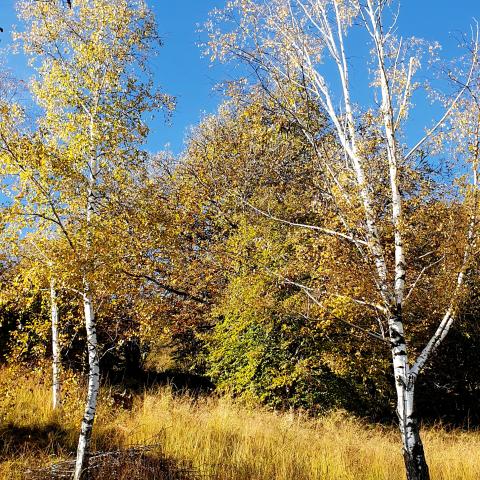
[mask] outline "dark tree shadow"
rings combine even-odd
[[[139,371],[134,375],[115,375],[109,372],[104,376],[104,381],[109,384],[132,393],[139,393],[154,390],[159,387],[169,386],[174,394],[187,394],[193,397],[212,394],[215,388],[215,386],[208,377],[173,369],[160,372],[151,370]]]
[[[8,423],[0,426],[0,459],[15,456],[25,452],[34,452],[39,451],[50,454],[59,454],[66,451],[71,451],[73,446],[69,442],[69,432],[57,423],[50,423],[40,427],[31,427],[19,426],[12,423]]]
[[[171,386],[173,393],[187,393],[193,396],[206,395],[210,394],[214,391],[215,386],[208,377],[176,370],[167,370],[163,372],[148,371],[144,372],[144,386],[147,388],[154,388],[160,386]]]
[[[184,393],[194,396],[213,393],[214,385],[208,377],[183,370],[179,368],[172,368],[160,372],[153,370],[145,369],[142,359],[142,351],[138,339],[123,343],[121,349],[110,349],[101,359],[101,369],[104,382],[122,390],[126,390],[131,393],[154,389],[160,386],[169,386],[174,393]]]

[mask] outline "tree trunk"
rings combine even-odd
[[[405,387],[402,398],[399,398],[399,415],[400,429],[402,437],[403,449],[403,453],[406,470],[407,480],[430,480],[429,471],[425,456],[422,442],[420,436],[418,421],[415,414],[414,405],[414,386]],[[400,402],[403,399],[404,406],[403,413],[401,414]]]
[[[96,329],[96,324],[90,291],[86,282],[84,298],[85,322],[87,334],[89,369],[87,399],[84,414],[82,421],[81,430],[78,444],[74,480],[79,480],[84,479],[88,466],[88,456],[95,417],[100,380],[99,375],[99,360]]]
[[[410,367],[408,361],[406,344],[404,336],[403,325],[401,314],[401,309],[397,307],[397,314],[393,316],[389,320],[389,331],[392,348],[392,357],[397,397],[397,413],[399,421],[399,426],[402,439],[404,459],[405,463],[407,480],[429,480],[429,472],[425,457],[423,446],[420,437],[418,423],[415,413],[414,402],[414,382],[415,378],[410,373]]]
[[[88,476],[88,459],[90,451],[90,444],[96,412],[97,402],[100,383],[100,374],[98,348],[95,316],[93,307],[90,281],[88,275],[94,273],[95,263],[92,254],[93,237],[92,230],[92,220],[95,214],[95,190],[99,168],[98,157],[95,146],[94,135],[94,115],[91,113],[89,131],[92,156],[88,163],[88,184],[86,208],[86,232],[85,257],[88,261],[83,274],[83,298],[89,367],[87,399],[78,443],[75,470],[73,480],[82,480]]]
[[[61,404],[60,391],[60,385],[61,357],[59,340],[58,335],[58,309],[55,282],[52,278],[50,286],[51,302],[51,319],[52,341],[52,405],[54,410],[58,408]]]

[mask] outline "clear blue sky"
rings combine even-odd
[[[175,153],[182,151],[185,134],[190,126],[198,123],[204,112],[213,112],[221,99],[213,90],[214,85],[226,79],[232,79],[240,74],[231,66],[219,66],[211,67],[207,58],[202,58],[197,44],[202,39],[200,34],[196,32],[198,25],[205,22],[211,9],[225,5],[226,0],[148,0],[155,12],[159,25],[159,29],[165,44],[155,62],[155,72],[158,83],[169,93],[176,96],[178,100],[178,107],[173,117],[171,126],[165,125],[160,117],[151,125],[152,131],[148,146],[151,151],[161,150],[168,142]],[[444,46],[443,53],[447,58],[457,54],[455,37],[458,32],[467,31],[474,17],[480,20],[480,0],[404,0],[402,7],[398,31],[404,36],[414,35],[429,40],[437,40]],[[5,30],[1,37],[3,46],[7,46],[10,41],[11,24],[16,23],[15,10],[15,0],[0,0],[0,24]],[[18,78],[28,75],[25,64],[25,59],[20,55],[8,58],[9,64]],[[353,73],[352,82],[357,81]]]
[[[164,47],[160,49],[158,57],[154,59],[154,73],[159,85],[168,93],[177,97],[177,108],[170,125],[165,124],[161,115],[154,121],[148,145],[150,151],[162,150],[168,142],[175,153],[182,151],[183,141],[189,126],[198,123],[204,112],[214,112],[221,98],[213,89],[216,84],[236,74],[231,67],[211,66],[209,59],[202,57],[200,48],[197,46],[202,37],[197,31],[199,26],[207,20],[209,11],[224,4],[224,0],[150,0],[149,2],[156,15],[160,33],[164,41]],[[15,8],[16,0],[0,0],[0,26],[4,28],[4,33],[0,37],[2,41],[1,46],[6,47],[11,41],[11,25],[17,23]],[[26,67],[26,59],[21,55],[8,55],[8,64],[18,78],[24,78],[31,74]]]

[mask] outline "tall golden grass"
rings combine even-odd
[[[103,388],[92,447],[101,450],[123,448],[129,445],[159,443],[165,455],[179,463],[191,465],[195,471],[207,478],[222,480],[363,480],[393,480],[405,478],[398,436],[395,429],[367,424],[342,412],[334,412],[324,417],[313,419],[298,414],[273,412],[260,407],[249,407],[225,398],[194,398],[187,395],[175,395],[170,388],[161,388],[135,396],[132,410],[125,410],[112,404],[112,388]],[[0,426],[0,479],[25,479],[24,471],[66,458],[74,451],[81,412],[81,388],[71,388],[62,413],[53,413],[50,406],[50,391],[47,383],[36,377],[18,378],[16,382],[7,381],[0,371],[0,386],[6,393],[8,401],[0,402],[2,418]],[[424,429],[423,436],[433,480],[478,479],[480,470],[480,432],[450,431],[437,427]]]

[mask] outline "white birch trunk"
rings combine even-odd
[[[99,358],[96,327],[96,322],[88,273],[93,273],[95,265],[92,255],[93,244],[92,237],[92,222],[95,211],[95,188],[99,170],[98,159],[94,145],[94,116],[92,113],[90,123],[90,139],[92,147],[92,157],[88,164],[89,178],[89,184],[87,193],[86,216],[86,234],[85,253],[88,260],[88,265],[83,275],[83,299],[89,364],[87,397],[78,444],[74,480],[82,480],[88,468],[88,458],[96,411],[100,380]]]
[[[382,99],[382,113],[387,150],[392,206],[392,223],[394,231],[394,254],[395,276],[393,290],[394,294],[390,305],[391,317],[389,321],[389,333],[392,351],[392,359],[397,397],[397,413],[402,441],[407,480],[429,480],[429,471],[419,433],[418,422],[415,415],[414,404],[414,395],[415,377],[411,375],[403,324],[403,309],[406,269],[402,227],[402,198],[399,187],[400,182],[398,172],[399,153],[397,149],[395,134],[395,124],[392,100],[392,94],[387,73],[384,48],[385,39],[379,14],[381,10],[380,4],[376,4],[371,0],[367,0],[367,10],[371,23],[370,34],[375,44]],[[409,87],[408,83],[405,89],[405,96]]]
[[[95,317],[88,283],[85,283],[85,293],[83,298],[85,317],[85,323],[87,335],[89,369],[87,398],[77,450],[76,466],[75,467],[74,480],[79,480],[83,478],[88,465],[88,456],[96,411],[97,401],[100,383],[100,375],[98,349]]]
[[[418,421],[415,411],[414,392],[414,384],[411,384],[404,388],[401,395],[398,399],[399,411],[400,430],[402,438],[404,462],[406,469],[407,480],[428,480],[430,479],[428,466],[426,462],[424,450],[420,435]]]
[[[403,328],[403,323],[399,317],[392,317],[389,322],[390,324],[390,336],[392,347],[392,357],[396,390],[397,394],[397,414],[399,422],[399,427],[402,439],[403,453],[407,476],[407,480],[429,480],[429,472],[419,432],[418,422],[415,413],[414,390],[415,382],[414,384],[415,377],[411,376],[408,361],[407,351]]]
[[[52,278],[50,285],[51,309],[51,320],[52,342],[52,406],[55,411],[61,404],[60,388],[61,384],[60,378],[61,368],[61,357],[58,330],[58,308],[55,282]]]
[[[410,385],[405,390],[405,403],[404,420],[401,429],[403,439],[403,456],[408,480],[428,480],[430,477],[424,451],[417,419],[415,412],[414,385]]]

